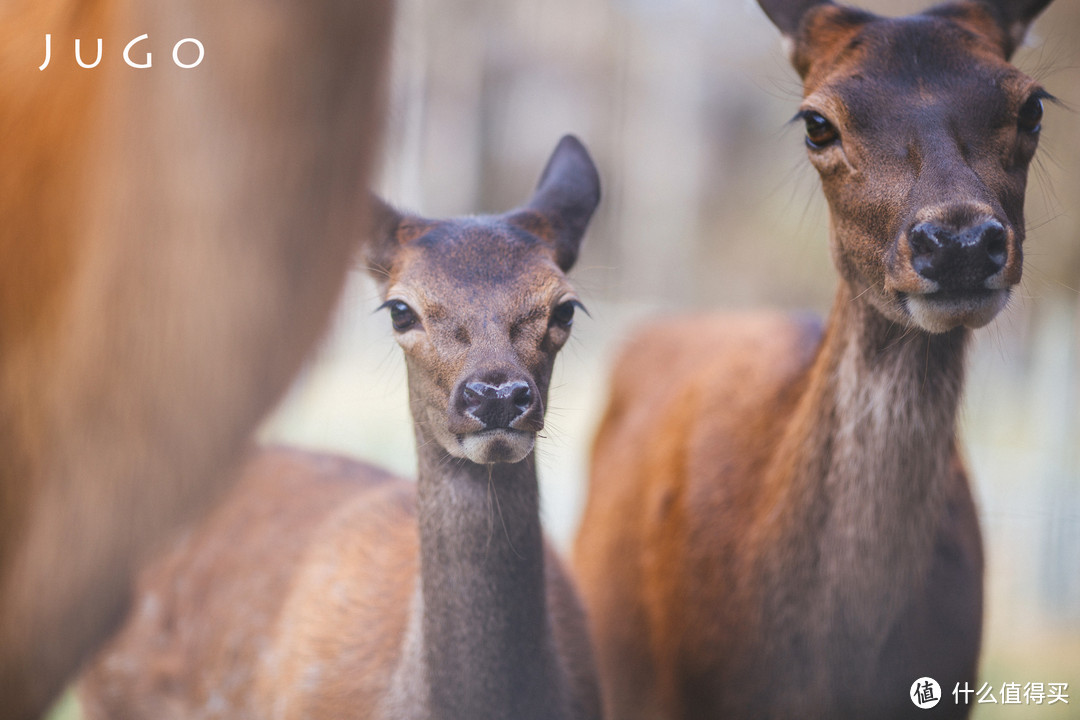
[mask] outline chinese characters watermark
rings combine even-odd
[[[1069,704],[1068,683],[1062,682],[1027,682],[1023,684],[1016,682],[1007,682],[1002,684],[995,695],[995,687],[985,681],[976,692],[968,683],[964,682],[962,687],[958,682],[952,692],[957,704],[971,704],[971,697],[975,694],[977,704],[1028,705],[1050,705],[1058,703]]]
[[[976,689],[966,682],[956,683],[951,693],[956,705],[985,704],[1018,705],[1053,705],[1058,703],[1069,704],[1068,682],[1006,682],[997,687],[985,681]],[[921,677],[911,685],[910,695],[912,702],[921,709],[928,709],[937,705],[942,699],[941,686],[931,677]]]
[[[941,699],[941,687],[933,678],[923,677],[915,681],[911,688],[911,694],[913,703],[918,707],[922,709],[928,709],[937,705]]]

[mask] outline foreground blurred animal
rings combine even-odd
[[[0,719],[37,719],[81,663],[122,620],[135,570],[172,528],[215,502],[257,421],[275,404],[325,326],[355,252],[364,213],[361,198],[377,147],[384,66],[390,31],[390,0],[253,2],[130,2],[123,0],[15,0],[0,10],[0,301]],[[199,66],[186,70],[168,59],[176,42],[193,36],[206,48]],[[136,71],[122,61],[123,44],[145,33],[137,58],[153,53],[152,67]],[[88,64],[101,37],[104,59],[93,69],[79,67],[70,49],[79,38]],[[41,71],[45,35],[50,34],[54,58]]]
[[[568,339],[577,299],[564,274],[575,261],[583,232],[599,199],[599,177],[583,146],[569,136],[557,146],[532,200],[521,209],[502,215],[437,222],[384,209],[380,230],[370,246],[369,263],[381,283],[398,343],[405,352],[419,461],[418,483],[407,482],[360,463],[297,451],[267,450],[254,455],[228,502],[142,579],[138,612],[91,668],[81,689],[90,718],[357,718],[528,719],[600,718],[600,697],[583,614],[568,578],[542,538],[533,444],[543,422],[554,357]]]
[[[591,620],[607,706],[615,718],[821,718],[965,717],[971,708],[950,695],[974,684],[981,635],[983,558],[977,519],[955,434],[969,335],[998,315],[1021,277],[1026,173],[1039,139],[1044,88],[1007,62],[1029,23],[1048,0],[950,3],[909,17],[887,18],[818,0],[760,0],[781,32],[805,87],[801,109],[809,158],[819,172],[831,214],[831,250],[841,278],[823,333],[816,323],[779,315],[697,317],[666,321],[640,331],[623,352],[614,374],[612,397],[595,444],[590,493],[574,561]],[[945,696],[932,711],[915,708],[911,685],[923,675],[937,679]]]

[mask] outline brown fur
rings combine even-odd
[[[763,1],[766,10],[792,42],[792,59],[805,82],[804,110],[822,114],[837,130],[838,140],[809,151],[831,208],[833,254],[842,279],[823,334],[813,323],[777,315],[699,317],[653,324],[631,340],[616,366],[611,400],[595,443],[590,494],[575,550],[575,568],[593,627],[606,704],[614,718],[874,718],[967,716],[949,695],[955,683],[974,683],[981,633],[983,560],[977,518],[954,434],[967,336],[1001,309],[983,287],[946,294],[912,266],[912,228],[921,221],[961,227],[990,217],[1004,228],[1007,259],[984,286],[1005,292],[1021,278],[1024,184],[1037,139],[1016,130],[1016,112],[1038,86],[1007,64],[1006,10],[965,2],[890,21],[828,3]],[[918,710],[907,696],[914,681],[925,674],[939,680],[946,698],[932,711]]]
[[[82,662],[120,621],[127,601],[130,576],[173,527],[208,507],[225,488],[226,470],[237,460],[254,425],[277,400],[323,328],[351,262],[380,123],[381,76],[389,38],[389,2],[233,3],[34,0],[6,4],[0,24],[0,132],[5,148],[0,174],[0,588],[0,717],[37,718]],[[173,42],[194,35],[207,47],[203,65],[182,71],[168,58]],[[126,41],[148,32],[155,66],[133,71],[119,57]],[[87,48],[103,37],[106,57],[92,71],[77,67],[71,52],[76,36]],[[53,62],[41,72],[44,33],[53,34]]]
[[[186,532],[172,550],[140,577],[133,617],[83,679],[84,713],[91,718],[154,718],[379,717],[394,670],[400,665],[419,572],[416,484],[390,475],[375,467],[346,459],[283,448],[270,448],[253,454],[231,494],[196,531]],[[590,656],[580,648],[585,634],[580,605],[555,554],[548,549],[545,560],[550,605],[559,648],[579,662]],[[592,670],[589,663],[575,668],[572,677],[584,680]],[[585,685],[576,691],[584,697],[591,691]]]
[[[563,568],[542,538],[532,442],[543,425],[543,409],[555,356],[569,337],[569,326],[556,321],[556,310],[574,296],[563,273],[573,262],[586,224],[599,199],[597,172],[581,144],[569,137],[560,144],[526,212],[547,217],[546,235],[534,235],[518,226],[519,213],[446,222],[407,218],[380,204],[379,233],[366,248],[396,320],[406,302],[416,322],[395,328],[406,357],[419,460],[418,482],[408,483],[356,462],[282,450],[260,452],[245,466],[244,479],[220,510],[141,579],[138,613],[86,674],[81,693],[91,718],[490,718],[599,720],[600,696],[583,610]],[[529,382],[540,402],[507,424],[493,428],[460,407],[463,383],[477,379]]]

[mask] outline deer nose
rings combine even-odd
[[[913,269],[925,278],[936,282],[942,290],[972,290],[984,288],[985,281],[1003,269],[1008,259],[1008,243],[1006,230],[999,221],[991,219],[955,230],[932,222],[922,222],[913,226],[908,234],[911,251],[911,262]]]
[[[534,409],[537,403],[536,395],[530,383],[520,380],[507,381],[499,384],[493,384],[478,380],[465,382],[461,390],[460,401],[461,412],[483,423],[484,430],[509,429],[514,422]]]

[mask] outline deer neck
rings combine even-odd
[[[813,598],[814,623],[845,647],[859,642],[861,651],[874,652],[875,638],[881,643],[905,602],[904,590],[919,588],[929,568],[938,525],[942,521],[950,468],[955,450],[955,420],[963,382],[964,350],[969,332],[963,328],[936,335],[894,324],[841,283],[822,344],[781,445],[778,465],[773,467],[774,497],[784,498],[774,511],[788,535],[777,570],[804,575],[798,586]]]
[[[430,701],[430,718],[501,718],[564,717],[559,708],[564,697],[545,597],[544,545],[539,516],[539,493],[533,453],[517,464],[480,465],[450,456],[436,443],[427,440],[418,429],[419,464],[418,499],[421,558],[420,589],[418,600],[420,638],[416,652],[422,665]]]

